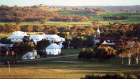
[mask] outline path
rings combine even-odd
[[[27,60],[23,60],[20,62],[31,61],[37,61],[49,59],[53,59],[66,57],[77,56],[78,56],[78,54],[74,54],[72,55],[61,56],[53,57],[43,58],[37,59],[33,59]],[[4,64],[2,63],[0,63],[0,64]]]
[[[22,60],[22,62],[29,61],[37,61],[49,59],[53,59],[66,57],[77,56],[78,56],[78,54],[74,54],[72,55],[60,56],[54,57],[42,58],[38,59],[34,59],[26,60]]]

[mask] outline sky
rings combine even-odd
[[[50,5],[57,6],[129,6],[136,5],[140,5],[140,0],[0,0],[0,5],[5,5],[12,6],[16,5],[21,6],[29,6],[42,4],[44,5],[48,5],[52,6]]]

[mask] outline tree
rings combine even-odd
[[[12,44],[11,40],[6,38],[1,38],[0,41],[0,43],[7,44]]]
[[[136,61],[136,65],[137,64],[139,63],[140,51],[140,43],[139,42],[135,42],[134,47],[134,51],[133,49],[134,53],[133,55]]]
[[[117,44],[116,47],[117,53],[120,57],[121,59],[121,63],[122,65],[124,61],[124,57],[126,57],[127,48],[128,42],[124,41],[119,41],[115,43]]]
[[[46,52],[43,51],[47,51],[44,49],[50,45],[50,42],[49,41],[44,39],[45,40],[38,41],[36,46],[37,52],[40,56],[44,56],[42,55],[46,56]]]
[[[108,60],[112,58],[116,55],[116,50],[112,49],[114,48],[108,47],[101,47],[101,46],[97,48],[95,55],[95,57],[102,61],[104,60]]]
[[[82,39],[74,37],[73,37],[71,41],[71,45],[73,48],[77,48],[81,47]]]
[[[44,26],[39,25],[35,25],[37,26],[34,26],[34,31],[37,32],[42,32],[44,28]]]
[[[35,47],[35,45],[31,42],[23,42],[19,43],[21,42],[17,42],[15,43],[14,44],[13,49],[18,56],[21,57],[26,53],[33,50]]]
[[[95,21],[91,23],[95,26],[100,26],[101,25],[101,21],[99,20],[95,20]]]

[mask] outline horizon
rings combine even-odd
[[[72,1],[64,0],[38,0],[40,1],[36,0],[7,0],[9,1],[5,0],[2,0],[0,3],[0,5],[4,5],[13,6],[17,5],[18,6],[30,6],[37,5],[41,4],[51,6],[136,6],[140,5],[140,0],[122,0],[124,1],[120,0],[114,0],[116,1],[108,0],[70,0]]]

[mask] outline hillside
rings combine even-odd
[[[25,22],[40,21],[41,23],[45,23],[47,21],[57,21],[72,22],[83,22],[87,21],[87,18],[83,16],[75,15],[63,15],[56,12],[42,9],[38,8],[26,7],[12,7],[4,6],[0,6],[0,21],[3,22]]]

